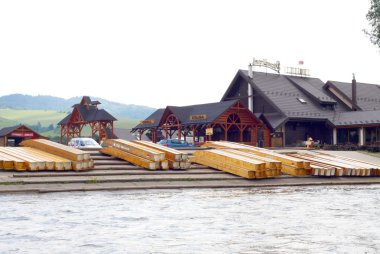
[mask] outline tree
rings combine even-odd
[[[370,31],[364,30],[364,32],[368,35],[370,40],[372,43],[380,48],[380,0],[370,0],[371,5],[366,17],[369,22],[370,26]]]

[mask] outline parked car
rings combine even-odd
[[[172,148],[179,148],[194,147],[194,146],[183,140],[173,139],[163,139],[159,141],[158,144]]]
[[[90,138],[72,138],[68,144],[70,146],[77,148],[101,148],[101,147],[94,139]]]

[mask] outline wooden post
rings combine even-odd
[[[333,145],[337,145],[337,128],[333,128]]]
[[[195,140],[196,130],[194,126],[192,127],[193,137],[193,144],[195,144]]]
[[[364,127],[360,127],[362,128],[359,128],[359,146],[364,146],[365,136]]]
[[[271,146],[270,141],[270,130],[268,128],[264,128],[264,147],[269,147]]]
[[[257,145],[258,135],[258,130],[257,126],[253,127],[251,129],[251,141],[252,145],[257,146],[258,144]]]

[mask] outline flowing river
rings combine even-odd
[[[111,192],[84,192],[37,194],[10,194],[0,196],[0,253],[184,253],[380,253],[380,184],[365,186],[350,186],[262,188],[243,189],[159,190]]]

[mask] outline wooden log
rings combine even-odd
[[[260,156],[273,159],[281,162],[284,164],[298,168],[302,169],[303,168],[310,168],[310,164],[301,160],[285,155],[277,153],[274,152],[267,149],[255,147],[237,143],[232,142],[220,141],[213,141],[209,142],[205,142],[207,143],[202,147],[230,148],[235,149],[246,152],[253,153]]]
[[[293,156],[298,156],[303,158],[305,159],[312,160],[312,161],[324,163],[334,167],[339,167],[345,170],[346,174],[347,172],[351,172],[352,166],[345,163],[336,162],[326,159],[315,156],[308,154],[299,154]],[[349,175],[345,174],[346,175],[348,176]]]
[[[60,144],[50,141],[42,139],[32,139],[28,140],[25,140],[21,142],[21,146],[31,147],[50,153],[73,161],[78,161],[89,160],[90,158],[90,154],[81,150]]]
[[[280,168],[281,170],[281,162],[279,161],[268,158],[263,157],[252,153],[243,152],[238,150],[231,149],[227,149],[223,150],[232,153],[253,159],[264,162],[266,164],[266,168],[269,169],[273,169]]]
[[[179,162],[181,170],[182,169],[189,169],[191,166],[191,162],[187,161],[182,161],[180,162]]]
[[[191,162],[197,163],[203,165],[216,169],[217,169],[236,175],[249,179],[253,179],[256,178],[256,172],[245,168],[241,168],[235,165],[231,165],[223,163],[220,161],[214,160],[210,158],[195,155],[199,152],[194,152],[195,156],[190,158]]]
[[[34,166],[31,166],[30,170],[50,170],[54,169],[54,162],[51,160],[46,160],[23,149],[18,147],[2,147],[1,149],[0,147],[0,151],[21,159],[21,160],[25,160],[27,164],[35,163],[36,167],[35,169]]]
[[[169,161],[168,160],[164,160],[160,162],[161,169],[166,170],[170,169],[169,168]]]
[[[23,149],[30,152],[30,153],[37,154],[43,158],[54,161],[54,169],[57,170],[72,170],[71,161],[62,157],[58,156],[42,151],[41,150],[29,147],[20,147],[20,149]]]
[[[114,147],[127,152],[135,155],[152,161],[159,162],[165,159],[165,153],[151,147],[146,146],[133,142],[120,139],[106,139],[105,144],[111,147]]]
[[[154,170],[159,169],[161,164],[142,158],[130,153],[111,147],[105,147],[107,148],[102,148],[100,151],[103,153],[122,159],[127,161],[133,164],[147,169]]]
[[[282,164],[282,173],[285,173],[289,175],[298,176],[303,176],[307,175],[306,173],[306,169],[302,168],[298,168],[290,165],[284,164]]]
[[[168,160],[170,170],[171,169],[180,169],[180,163],[181,162],[177,161]]]
[[[172,148],[167,147],[162,145],[153,143],[154,142],[144,141],[134,140],[132,142],[149,147],[153,148],[165,153],[165,159],[167,159],[173,161],[180,161],[187,160],[188,158],[188,154],[185,153]]]
[[[206,150],[202,151],[196,151],[193,156],[201,156],[209,158],[217,161],[219,160],[223,163],[229,164],[233,164],[241,168],[245,168],[251,170],[257,171],[261,171],[265,170],[265,163],[261,161],[256,160],[242,156],[231,153],[227,151],[219,150]]]
[[[40,170],[38,169],[44,170],[46,165],[43,161],[37,160],[28,156],[24,155],[20,155],[13,147],[10,149],[9,148],[11,147],[1,147],[0,150],[0,152],[7,155],[13,157],[11,158],[16,158],[21,161],[26,165],[26,169],[31,170]],[[14,160],[14,164],[16,168],[16,160]],[[23,169],[23,166],[20,167]]]
[[[3,165],[4,169],[9,170],[13,169],[23,171],[29,168],[27,164],[26,161],[23,160],[17,157],[16,157],[3,153],[0,152],[1,160],[3,161]],[[36,166],[36,165],[31,165],[33,166],[33,170]]]

